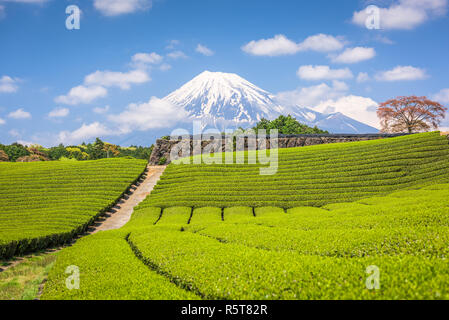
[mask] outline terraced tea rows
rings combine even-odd
[[[0,163],[0,258],[6,258],[26,252],[40,249],[50,246],[64,243],[85,230],[97,217],[110,209],[114,204],[140,176],[146,167],[146,161],[140,160],[114,159],[106,159],[97,161],[77,162],[8,163]]]
[[[301,206],[322,206],[330,203],[355,201],[363,198],[386,194],[401,189],[424,183],[432,183],[447,178],[449,174],[449,147],[448,140],[437,133],[427,133],[382,140],[315,146],[311,147],[284,149],[279,149],[279,160],[277,174],[269,176],[260,175],[260,169],[264,165],[215,164],[211,165],[173,164],[169,165],[161,179],[143,206],[164,208],[176,206],[197,207],[213,206],[217,207],[246,206],[256,207],[271,206],[286,208]],[[244,156],[248,158],[247,151]]]
[[[427,186],[422,189],[395,192],[386,197],[373,197],[351,203],[330,204],[322,208],[301,207],[285,210],[278,208],[268,207],[253,209],[249,207],[218,208],[206,207],[193,210],[187,207],[174,207],[166,209],[140,207],[127,226],[118,232],[107,232],[87,237],[72,247],[61,252],[44,290],[43,299],[101,299],[107,297],[105,291],[111,292],[111,297],[126,299],[182,299],[186,297],[212,299],[449,299],[447,245],[449,238],[449,184]],[[76,264],[81,269],[81,289],[69,291],[64,287],[65,267]],[[367,269],[371,265],[380,269],[380,290],[370,290],[366,287]],[[150,281],[133,272],[142,272]],[[115,294],[115,289],[124,294],[120,297]],[[115,242],[122,243],[120,249]]]
[[[260,165],[170,165],[152,194],[135,209],[131,220],[123,229],[103,232],[83,238],[73,246],[61,251],[44,289],[42,299],[449,299],[448,250],[449,232],[449,145],[447,139],[434,132],[384,140],[279,150],[279,171],[273,176],[259,176]],[[68,290],[65,285],[66,268],[72,264],[80,268],[80,290]],[[380,269],[380,290],[369,290],[366,285],[369,267]]]

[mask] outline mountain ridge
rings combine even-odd
[[[237,126],[252,125],[264,118],[271,120],[281,115],[292,115],[300,122],[310,126],[315,126],[333,133],[375,133],[379,130],[340,113],[325,114],[308,108],[298,106],[286,108],[276,101],[276,96],[267,91],[262,89],[236,74],[219,72],[204,71],[182,86],[168,95],[163,99],[186,111],[192,120],[200,120],[204,127],[211,125],[221,129],[231,125]]]

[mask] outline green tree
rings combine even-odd
[[[105,142],[104,145],[103,149],[106,153],[108,158],[116,157],[120,155],[119,147],[116,145],[108,143]]]
[[[105,145],[103,141],[99,138],[96,138],[96,140],[94,144],[89,144],[87,147],[87,152],[89,155],[90,159],[96,160],[97,159],[102,159],[107,157],[107,153],[105,150]]]
[[[10,161],[15,162],[18,158],[30,155],[30,153],[25,146],[22,145],[18,143],[13,143],[12,145],[4,146],[0,146],[0,150],[1,148],[8,156],[10,160]]]
[[[68,159],[75,159],[79,161],[83,160],[87,160],[89,159],[89,155],[85,152],[83,152],[80,148],[76,147],[67,147],[66,149],[69,153]]]
[[[57,147],[53,147],[49,149],[48,153],[51,160],[58,160],[63,157],[69,157],[69,153],[65,148],[63,144],[59,144]]]
[[[253,129],[257,134],[259,130],[266,130],[268,135],[273,129],[277,129],[280,134],[292,135],[297,134],[328,134],[328,131],[321,130],[315,126],[313,128],[299,122],[293,117],[291,115],[285,116],[282,115],[272,121],[262,118],[256,125]]]

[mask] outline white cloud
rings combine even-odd
[[[447,12],[448,5],[448,1],[446,0],[401,0],[400,2],[404,5],[421,9],[421,10],[425,10],[431,13],[432,14],[442,16],[440,15],[445,15]]]
[[[314,110],[325,113],[332,113],[339,112],[358,121],[379,129],[380,128],[379,121],[377,115],[377,111],[378,103],[370,98],[352,95],[348,95],[337,99],[333,99],[322,102],[314,107],[313,108]]]
[[[324,83],[314,86],[299,88],[293,91],[281,92],[276,95],[277,101],[287,107],[287,108],[297,106],[309,108],[316,111],[324,113],[334,113],[339,112],[349,117],[377,128],[379,127],[378,119],[376,112],[378,104],[370,98],[351,95],[348,94],[349,87],[343,81],[333,81],[332,87]]]
[[[55,98],[55,102],[69,105],[88,104],[99,98],[107,97],[108,92],[107,87],[118,87],[123,90],[127,90],[130,89],[132,84],[141,84],[152,80],[144,66],[143,68],[132,70],[125,72],[101,71],[99,70],[86,76],[83,84],[71,89],[67,95],[62,95]],[[132,57],[133,63],[157,63],[158,60],[162,60],[162,57],[155,53],[145,54],[137,54]]]
[[[254,40],[248,43],[242,47],[243,51],[249,54],[259,56],[269,56],[290,55],[295,54],[299,51],[296,43],[290,40],[283,35],[277,35],[273,38],[269,39]]]
[[[379,81],[386,81],[390,82],[397,81],[403,81],[420,80],[425,79],[428,77],[425,70],[418,68],[410,66],[398,66],[393,69],[386,71],[382,71],[376,74],[375,78]]]
[[[357,77],[357,81],[358,83],[362,83],[370,80],[370,78],[368,74],[369,73],[361,72],[360,72]]]
[[[20,80],[21,79],[11,77],[6,75],[5,75],[0,78],[0,93],[12,93],[17,92],[18,88],[18,83]]]
[[[51,0],[0,0],[0,3],[10,2],[13,3],[34,4],[42,4],[47,2]],[[5,15],[5,6],[1,4],[0,5],[0,19],[4,17]]]
[[[340,69],[332,69],[328,66],[323,66],[319,65],[315,66],[311,65],[306,65],[300,67],[297,72],[298,78],[305,80],[327,80],[348,79],[353,78],[353,74],[348,68]]]
[[[63,131],[58,134],[58,143],[69,144],[77,144],[88,140],[94,138],[100,137],[117,134],[117,133],[112,131],[102,124],[95,122],[90,124],[84,124],[79,128],[71,132],[69,131]]]
[[[214,55],[214,51],[213,51],[205,46],[204,46],[200,44],[198,44],[197,48],[196,46],[196,51],[206,56],[212,56]]]
[[[173,39],[175,40],[171,40],[167,43],[170,43],[165,47],[167,50],[171,50],[173,49],[181,43],[179,42],[181,41],[177,40]]]
[[[330,35],[322,34],[316,34],[318,35],[311,36],[307,38],[301,43],[297,46],[300,51],[306,51],[308,50],[322,52],[327,52],[341,50],[344,46],[344,42],[339,38]]]
[[[329,35],[319,34],[309,37],[301,43],[297,43],[287,38],[285,35],[280,34],[272,38],[268,39],[254,40],[241,47],[243,51],[249,54],[259,56],[269,56],[292,55],[301,51],[305,51],[309,50],[313,51],[324,52],[339,50],[343,48],[344,44],[340,39]]]
[[[133,103],[128,106],[125,111],[119,114],[109,116],[108,119],[113,122],[118,124],[121,132],[128,133],[134,130],[144,131],[152,129],[156,129],[169,127],[182,120],[188,116],[184,110],[177,107],[167,101],[152,97],[148,102],[137,104]]]
[[[333,81],[332,87],[325,83],[322,83],[318,85],[307,87],[297,88],[296,90],[281,92],[276,95],[276,99],[283,105],[288,106],[298,106],[310,108],[310,107],[318,105],[321,102],[327,100],[341,97],[345,95],[348,89],[346,83],[339,81]]]
[[[63,118],[69,115],[70,112],[68,108],[57,108],[53,110],[48,114],[49,119],[50,118]]]
[[[175,52],[168,53],[167,56],[168,57],[175,60],[179,59],[183,59],[187,58],[187,56],[184,52],[180,51],[173,51]]]
[[[21,108],[8,114],[8,117],[14,119],[29,119],[31,118],[31,114],[30,113],[25,111]]]
[[[129,90],[132,84],[139,84],[147,82],[151,80],[149,76],[145,71],[141,70],[133,70],[126,73],[121,72],[101,71],[97,71],[93,73],[86,76],[84,82],[87,85],[95,85],[105,87],[118,87],[124,90]]]
[[[353,48],[348,48],[345,50],[340,54],[332,58],[332,61],[336,63],[352,64],[371,59],[375,57],[376,53],[374,49],[373,48],[361,47],[357,47]]]
[[[137,11],[146,10],[150,9],[152,5],[152,0],[94,0],[94,7],[104,15],[107,16],[117,16],[119,15],[133,13]]]
[[[110,110],[110,106],[108,105],[103,108],[97,107],[93,109],[93,112],[97,114],[105,114]]]
[[[73,131],[63,131],[58,134],[57,142],[67,144],[77,144],[97,137],[112,136],[117,136],[129,133],[136,130],[141,131],[146,131],[152,129],[157,129],[169,127],[185,119],[188,115],[184,110],[176,107],[167,101],[152,97],[148,102],[137,104],[130,104],[122,113],[108,116],[107,119],[114,125],[107,126],[99,122],[95,122],[90,124],[84,124],[79,128]],[[94,113],[105,113],[109,111],[109,106],[102,108],[95,108]]]
[[[4,119],[0,118],[0,125],[4,125],[6,122]]]
[[[440,90],[437,94],[436,94],[432,96],[432,99],[438,102],[444,104],[442,103],[449,104],[449,88],[445,89]]]
[[[101,86],[96,86],[88,87],[81,85],[71,89],[67,95],[63,95],[55,98],[55,102],[70,105],[86,104],[90,103],[99,98],[106,97],[108,93],[107,89]]]
[[[164,63],[158,68],[162,71],[167,71],[171,69],[172,67],[170,64]]]
[[[384,44],[391,45],[395,44],[395,42],[389,38],[385,36],[379,35],[377,35],[374,39],[374,40]]]
[[[380,27],[383,29],[389,29],[410,30],[415,28],[432,18],[442,16],[446,14],[448,1],[446,0],[400,0],[394,2],[387,8],[380,8]],[[365,28],[365,23],[368,17],[367,11],[363,10],[358,12],[354,12],[352,22]]]
[[[150,53],[138,53],[134,55],[133,54],[132,61],[133,63],[140,64],[140,63],[145,64],[158,64],[162,62],[163,58],[162,56],[154,52]]]

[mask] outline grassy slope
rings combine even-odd
[[[81,239],[75,245],[60,252],[56,265],[51,271],[41,299],[48,300],[60,299],[80,300],[94,300],[98,299],[102,300],[121,299],[125,300],[140,299],[144,300],[171,299],[199,299],[196,295],[179,288],[172,283],[163,276],[145,266],[135,255],[127,242],[131,229],[137,230],[142,226],[152,225],[158,218],[161,210],[153,209],[152,211],[143,215],[134,215],[131,221],[124,227],[118,230],[102,232]],[[67,290],[65,280],[68,276],[65,272],[66,268],[72,265],[78,266],[80,271],[80,290]]]
[[[232,202],[220,200],[218,205],[225,204],[230,208],[204,207],[193,210],[189,207],[173,207],[163,210],[153,207],[152,197],[137,209],[128,225],[119,231],[107,232],[85,238],[71,248],[62,251],[45,287],[43,299],[102,299],[106,298],[127,299],[181,299],[187,297],[217,299],[449,299],[447,245],[449,232],[449,184],[435,184],[446,181],[447,140],[442,140],[434,133],[392,140],[406,148],[416,145],[416,139],[427,141],[432,151],[423,162],[424,166],[417,166],[413,159],[409,167],[401,162],[401,170],[418,180],[393,185],[389,195],[385,189],[372,194],[354,202],[343,202],[346,197],[332,199],[323,207],[298,207],[285,211],[278,207],[229,207]],[[64,285],[65,267],[76,264],[82,271],[81,290],[67,290]],[[372,291],[365,288],[366,268],[373,264],[380,268],[381,289]],[[183,176],[189,175],[185,169],[171,166],[164,181],[179,179],[173,173],[178,169]],[[314,156],[313,150],[327,151],[328,146],[308,148],[293,157]],[[173,187],[183,190],[185,199],[177,203],[196,205],[182,184]],[[389,143],[382,141],[356,144],[375,148]],[[422,160],[423,146],[418,146],[412,153]],[[353,150],[354,146],[347,144],[338,151],[343,154]],[[369,185],[371,180],[364,178],[358,180],[359,185]],[[215,179],[200,179],[211,188]],[[391,191],[413,185],[415,190]],[[332,157],[335,152],[319,155],[324,159]],[[236,180],[232,186],[246,188]],[[200,203],[214,205],[213,201],[206,200]],[[324,180],[318,179],[316,187],[320,187]],[[198,169],[202,172],[210,169],[206,166]],[[385,153],[372,151],[372,156]],[[163,204],[170,207],[168,197]],[[385,148],[396,150],[394,144]],[[359,162],[371,156],[359,157]],[[229,168],[217,167],[217,172]],[[429,185],[421,190],[419,184]],[[310,168],[317,161],[309,161]],[[305,160],[293,164],[300,166]],[[376,161],[388,158],[380,156]]]
[[[182,299],[186,297],[214,299],[449,299],[447,245],[449,238],[449,184],[442,184],[415,190],[399,191],[385,197],[368,198],[357,202],[334,204],[322,208],[300,207],[291,209],[286,213],[282,209],[270,207],[255,209],[256,217],[249,207],[228,208],[224,212],[219,208],[201,208],[193,210],[183,207],[166,209],[160,217],[160,209],[150,208],[138,210],[128,225],[119,231],[105,232],[84,238],[72,247],[61,252],[44,290],[43,299]],[[81,270],[81,290],[67,290],[64,285],[65,267],[76,264]],[[365,283],[367,277],[366,268],[374,264],[380,268],[380,290],[366,290]]]
[[[55,262],[57,253],[41,253],[28,258],[24,261],[0,273],[0,300],[32,300],[38,297],[39,290],[42,283],[48,274],[49,271]]]
[[[171,164],[166,170],[160,181],[142,206],[170,207],[175,206],[202,207],[207,206],[227,207],[239,205],[256,207],[269,206],[288,208],[300,206],[321,206],[329,203],[354,201],[362,198],[391,193],[396,190],[428,182],[439,181],[449,174],[449,145],[447,139],[436,133],[427,133],[409,136],[373,141],[324,145],[300,148],[279,149],[279,167],[275,175],[262,176],[259,171],[261,165],[228,165],[222,164],[206,165]]]
[[[0,259],[30,251],[34,251],[70,240],[74,235],[81,232],[101,214],[109,209],[145,169],[146,162],[142,160],[108,159],[95,161],[77,162],[8,163],[0,163]]]

